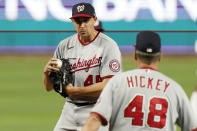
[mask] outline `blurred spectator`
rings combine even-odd
[[[104,30],[102,26],[102,22],[98,20],[97,20],[94,25],[95,29],[100,32],[103,32]]]

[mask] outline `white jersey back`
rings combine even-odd
[[[116,76],[112,78],[104,89],[101,95],[92,111],[92,113],[100,114],[104,123],[108,121],[110,125],[111,131],[130,131],[128,130],[137,131],[151,131],[155,130],[168,131],[176,131],[176,126],[173,124],[177,123],[181,127],[183,131],[191,131],[196,128],[197,130],[197,122],[195,118],[187,97],[180,85],[171,79],[159,72],[151,69],[134,69],[136,70],[129,71]]]
[[[110,78],[117,73],[121,72],[121,56],[120,51],[115,41],[114,41],[103,33],[98,33],[94,40],[85,45],[79,40],[79,38],[78,34],[76,34],[62,41],[61,41],[54,54],[55,59],[56,58],[68,58],[71,65],[72,72],[75,78],[75,81],[74,86],[82,87],[90,85],[99,82],[104,79],[106,78]],[[76,98],[71,98],[72,101],[80,102],[81,101],[96,101],[98,97],[86,97],[78,98],[80,97]]]

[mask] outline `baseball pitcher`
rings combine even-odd
[[[53,89],[64,97],[66,97],[66,101],[62,111],[62,113],[53,131],[79,131],[84,124],[91,110],[95,104],[102,90],[110,78],[121,71],[121,56],[120,51],[115,41],[110,38],[104,34],[99,32],[95,30],[94,25],[97,19],[95,13],[93,6],[87,3],[80,3],[73,6],[72,11],[72,15],[71,20],[76,29],[77,33],[61,41],[58,46],[54,54],[54,57],[49,61],[45,67],[44,72],[44,84],[47,91]],[[58,59],[66,59],[69,63],[70,71],[73,77],[69,77],[68,67],[67,69],[58,68],[57,63]],[[103,131],[108,131],[108,127],[101,127],[100,130]],[[68,81],[67,78],[72,78]],[[58,73],[51,73],[56,72]]]

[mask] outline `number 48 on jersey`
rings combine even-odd
[[[145,115],[143,111],[144,106],[148,106],[143,103],[144,96],[140,95],[136,95],[128,105],[125,110],[124,113],[124,117],[127,118],[132,118],[131,126],[144,126],[144,122],[146,122],[148,125],[149,126],[155,128],[160,128],[160,129],[164,127],[166,123],[166,115],[168,107],[168,101],[164,98],[160,98],[154,97],[149,100],[149,107],[148,109],[149,111],[147,115],[147,120],[145,121]],[[159,106],[159,110],[158,108]]]

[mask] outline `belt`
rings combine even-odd
[[[66,101],[68,102],[76,105],[77,106],[83,106],[92,105],[96,103],[97,102],[90,102],[78,103],[70,101]]]

